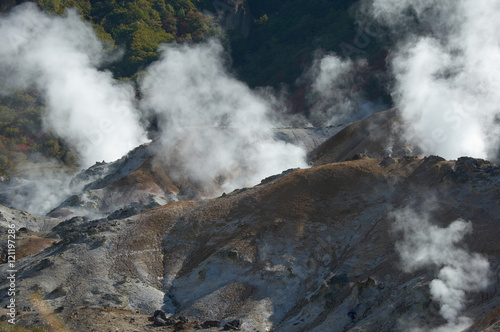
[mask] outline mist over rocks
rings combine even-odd
[[[114,213],[123,214],[131,213],[135,214],[144,210],[179,200],[197,200],[215,197],[220,195],[224,192],[230,192],[237,188],[228,188],[225,184],[225,180],[243,176],[238,166],[221,172],[212,177],[208,173],[203,178],[193,177],[191,173],[183,169],[183,164],[177,162],[183,149],[174,153],[165,148],[161,140],[157,139],[151,143],[145,144],[131,151],[124,157],[112,163],[97,163],[72,178],[71,187],[80,189],[65,197],[48,212],[49,216],[66,219],[76,216],[86,216],[92,218],[105,217]],[[342,127],[328,127],[326,128],[293,128],[275,129],[271,131],[272,136],[267,139],[302,147],[306,151],[311,151],[339,130]],[[185,138],[198,135],[207,131],[211,133],[219,131],[237,131],[238,129],[197,128],[184,129],[184,135],[174,138],[182,145]]]
[[[8,179],[3,179],[0,183],[0,204],[25,211],[37,215],[44,215],[56,206],[62,201],[82,188],[85,183],[78,181],[72,181],[75,174],[73,170],[66,170],[56,163],[47,162],[32,165],[28,168],[21,171],[19,175]]]
[[[449,329],[462,330],[473,324],[469,318],[460,315],[465,306],[465,298],[467,293],[479,291],[487,288],[490,282],[490,265],[486,258],[476,253],[470,253],[465,249],[461,248],[458,244],[465,236],[473,231],[472,224],[461,219],[455,220],[446,228],[437,227],[429,222],[429,216],[419,214],[410,207],[400,210],[393,211],[393,215],[395,219],[394,230],[404,237],[396,243],[396,248],[400,255],[404,270],[409,271],[416,270],[423,267],[436,267],[440,269],[436,279],[431,282],[429,286],[432,299],[440,304],[440,313],[448,322]]]
[[[254,185],[263,178],[275,174],[292,167],[307,167],[304,148],[273,138],[273,128],[279,127],[272,110],[283,106],[277,104],[274,96],[252,90],[248,86],[231,75],[227,68],[225,56],[221,43],[212,39],[205,43],[193,45],[163,45],[161,58],[149,67],[141,83],[141,90],[145,93],[140,107],[158,117],[163,151],[156,157],[165,159],[159,162],[173,163],[170,155],[175,155],[175,167],[194,179],[203,183],[231,173],[233,169],[239,169],[240,175],[222,180],[221,186],[227,191],[244,186]],[[194,131],[190,128],[201,128]]]
[[[86,216],[92,218],[105,217],[114,212],[121,213],[137,213],[144,210],[178,200],[201,199],[219,196],[224,192],[230,192],[238,187],[223,186],[225,180],[241,176],[241,170],[237,167],[220,172],[213,177],[207,174],[202,178],[192,176],[190,172],[183,170],[182,165],[176,162],[182,150],[169,154],[159,138],[152,142],[139,146],[114,162],[97,162],[92,166],[77,173],[62,172],[60,165],[49,163],[33,166],[19,177],[14,177],[0,183],[0,203],[36,214],[66,219],[76,216]],[[342,126],[321,128],[292,128],[272,129],[266,140],[279,142],[296,146],[309,152],[340,130]],[[183,133],[174,139],[180,143],[187,137],[196,135],[207,130],[214,131],[237,131],[238,129],[198,128],[185,128]],[[259,183],[265,177],[274,175],[274,173],[264,173],[263,178],[254,179],[255,183],[242,181],[241,187]]]
[[[308,106],[307,111],[309,114],[306,121],[316,126],[326,126],[335,125],[339,123],[349,123],[363,119],[374,113],[387,109],[389,106],[380,101],[370,101],[366,96],[366,92],[360,87],[366,84],[365,79],[358,76],[360,71],[367,71],[368,64],[366,59],[362,59],[352,60],[348,58],[344,58],[337,54],[326,54],[328,55],[319,56],[314,60],[310,68],[303,73],[301,80],[305,82],[310,82],[310,89],[306,97]]]

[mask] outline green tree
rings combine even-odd
[[[44,148],[50,157],[52,157],[57,158],[60,154],[60,146],[58,141],[54,139],[53,139],[46,141],[44,144]]]
[[[9,161],[8,157],[4,155],[0,155],[0,174],[5,174],[6,169]]]

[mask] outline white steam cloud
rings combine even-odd
[[[29,171],[21,178],[12,179],[6,183],[1,183],[0,188],[0,201],[4,204],[29,213],[39,215],[44,215],[57,206],[66,198],[82,189],[85,183],[72,183],[74,174],[69,174],[59,171],[54,171],[59,168],[56,163],[48,162],[39,164],[39,167],[30,167]]]
[[[211,41],[200,45],[163,45],[161,59],[148,68],[140,85],[145,97],[140,106],[143,110],[158,116],[161,124],[163,149],[161,156],[171,175],[190,182],[215,185],[217,192],[206,192],[207,197],[239,187],[253,185],[266,177],[293,167],[307,167],[304,149],[275,139],[273,129],[278,124],[271,121],[277,100],[253,91],[227,73],[223,61],[223,48],[217,41]],[[25,4],[15,8],[7,15],[0,17],[0,55],[0,93],[5,95],[27,88],[35,88],[41,92],[46,105],[43,121],[47,129],[51,129],[75,149],[83,167],[102,160],[111,161],[121,157],[135,147],[146,141],[145,133],[140,124],[134,91],[130,84],[116,81],[110,72],[97,69],[110,58],[102,44],[89,25],[83,22],[75,10],[68,10],[64,16],[52,16],[39,10],[34,4]],[[41,202],[23,203],[14,205],[41,214],[54,206],[62,193],[71,193],[76,188],[67,188],[70,182],[61,173],[61,182],[56,175],[54,181],[36,181],[36,196],[47,197]],[[21,202],[28,186],[21,182],[12,193],[11,202]]]
[[[455,221],[446,228],[442,228],[432,224],[428,215],[420,215],[410,208],[406,208],[392,213],[395,220],[394,228],[397,232],[401,232],[403,236],[395,245],[400,255],[405,272],[410,272],[420,268],[439,268],[437,278],[430,283],[430,291],[432,299],[440,304],[440,313],[448,321],[447,325],[440,327],[435,331],[460,331],[471,325],[471,319],[460,315],[465,307],[467,293],[481,290],[487,287],[489,283],[489,263],[484,257],[476,253],[470,253],[458,244],[465,235],[472,232],[472,224],[461,219]]]
[[[498,160],[500,137],[500,41],[498,34],[500,27],[500,5],[499,1],[483,0],[373,0],[372,14],[378,21],[396,31],[402,31],[404,35],[399,37],[401,41],[398,50],[394,52],[392,62],[396,83],[393,97],[400,110],[406,126],[409,140],[415,143],[427,154],[437,154],[449,159],[468,156]]]
[[[82,166],[88,166],[100,160],[112,161],[119,158],[133,148],[146,141],[145,134],[138,120],[138,116],[134,107],[134,92],[132,86],[115,80],[110,72],[98,70],[99,66],[108,59],[103,46],[90,25],[82,21],[75,10],[68,10],[64,16],[52,16],[40,11],[33,3],[27,3],[14,8],[10,14],[0,17],[0,82],[0,93],[9,94],[18,89],[33,87],[42,92],[46,105],[46,113],[44,117],[44,126],[51,129],[77,151]]]
[[[362,119],[377,111],[388,108],[384,105],[378,105],[366,100],[363,91],[364,80],[360,72],[365,71],[368,65],[365,59],[354,60],[348,59],[344,59],[337,55],[333,54],[328,54],[314,60],[311,68],[298,80],[310,82],[310,90],[307,96],[307,100],[309,107],[309,111],[308,122],[314,126],[328,126],[343,123],[348,123]]]
[[[161,59],[149,68],[141,86],[145,96],[142,106],[159,116],[162,133],[162,140],[166,150],[164,155],[168,163],[176,162],[192,179],[200,181],[212,181],[217,178],[221,179],[222,190],[229,190],[244,186],[254,185],[264,178],[292,167],[307,167],[305,160],[305,152],[302,148],[274,139],[272,130],[275,125],[271,120],[272,101],[252,91],[246,85],[229,75],[225,69],[223,61],[223,49],[219,42],[213,41],[197,45],[164,45]]]
[[[355,61],[348,59],[344,59],[334,54],[326,55],[314,61],[310,70],[305,73],[305,78],[311,80],[311,90],[308,96],[308,102],[310,106],[310,110],[309,121],[315,125],[325,126],[337,124],[341,122],[349,122],[363,118],[374,112],[374,106],[368,103],[363,103],[363,98],[361,90],[357,85],[362,82],[356,82],[356,72],[367,65],[366,60],[359,60]]]

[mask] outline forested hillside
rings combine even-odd
[[[119,47],[124,48],[125,53],[123,58],[111,68],[117,77],[131,77],[140,69],[158,58],[157,48],[162,43],[192,41],[196,42],[201,41],[204,37],[213,33],[213,23],[208,17],[203,15],[190,0],[138,0],[134,1],[120,0],[93,1],[85,0],[37,0],[36,2],[43,8],[55,14],[63,15],[65,8],[77,8],[85,20],[91,22],[98,36],[111,47]]]
[[[53,135],[42,130],[41,115],[43,108],[42,104],[36,92],[31,90],[29,91],[20,92],[16,95],[9,97],[0,98],[0,175],[5,175],[15,169],[16,165],[28,161],[38,162],[43,157],[59,160],[68,166],[74,166],[76,163],[76,156],[66,147],[62,141]]]

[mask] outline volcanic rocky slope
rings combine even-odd
[[[436,156],[421,158],[411,156],[383,157],[366,148],[364,153],[342,154],[338,163],[312,156],[317,165],[308,169],[296,169],[265,179],[255,187],[239,189],[216,198],[198,201],[177,201],[133,215],[93,220],[77,217],[61,222],[54,227],[37,229],[36,237],[54,242],[49,248],[34,250],[17,262],[16,301],[20,306],[19,324],[31,325],[45,322],[75,331],[152,331],[193,330],[208,321],[215,324],[211,331],[219,330],[228,322],[237,320],[242,331],[396,331],[418,326],[425,330],[446,324],[429,292],[429,285],[439,272],[434,268],[422,268],[405,273],[395,244],[403,238],[394,228],[394,212],[404,208],[411,208],[420,214],[429,216],[431,223],[443,228],[459,218],[472,222],[472,232],[456,245],[484,256],[490,263],[489,286],[477,292],[468,294],[463,313],[474,321],[471,331],[494,331],[500,328],[499,260],[500,167],[487,161],[469,158],[448,161]],[[367,142],[373,137],[358,128],[365,128],[363,123],[355,123],[350,135],[342,131],[316,150],[323,156],[333,155],[339,143],[356,147],[355,141]],[[171,326],[155,327],[148,317],[158,308],[175,317],[187,318],[187,322]],[[6,294],[7,282],[0,284],[1,294]],[[10,298],[3,295],[0,304],[5,305]],[[1,265],[2,275],[6,275],[7,266]]]
[[[489,260],[493,276],[491,286],[479,293],[470,295],[466,314],[477,320],[490,313],[483,328],[496,323],[498,314],[492,311],[499,305],[498,282],[499,244],[497,231],[500,212],[500,169],[495,164],[463,157],[457,161],[446,161],[438,157],[404,157],[396,159],[363,159],[323,165],[274,177],[253,188],[245,188],[212,200],[174,202],[125,219],[92,221],[76,218],[61,223],[46,234],[46,238],[61,238],[54,245],[33,256],[25,257],[18,262],[18,302],[30,309],[32,293],[39,294],[50,308],[58,309],[60,317],[71,329],[80,330],[78,312],[89,314],[89,308],[113,307],[147,314],[161,308],[168,313],[185,316],[193,322],[241,320],[241,330],[310,331],[384,331],[398,330],[402,321],[431,326],[443,324],[437,305],[430,300],[428,287],[436,271],[423,269],[410,273],[403,273],[394,246],[398,236],[392,229],[391,211],[409,206],[424,210],[431,198],[436,209],[431,212],[433,222],[443,227],[460,217],[473,223],[473,233],[463,241],[470,251],[481,253]],[[143,317],[130,322],[129,331],[150,323]],[[86,328],[100,330],[100,322],[86,321]],[[21,315],[27,320],[36,313]]]
[[[147,209],[175,201],[193,199],[197,200],[220,195],[223,191],[220,179],[215,178],[208,181],[197,181],[181,171],[175,155],[170,153],[166,156],[160,138],[151,143],[143,145],[135,149],[119,160],[111,163],[97,163],[77,176],[72,180],[72,186],[78,188],[74,194],[48,214],[52,217],[67,219],[76,216],[87,216],[100,217],[110,215],[114,218],[138,213]],[[311,152],[344,127],[340,125],[323,128],[283,128],[274,130],[274,139],[303,147],[306,152]],[[193,128],[185,130],[184,135],[198,135],[204,128]],[[183,142],[183,137],[178,137],[179,145]]]

